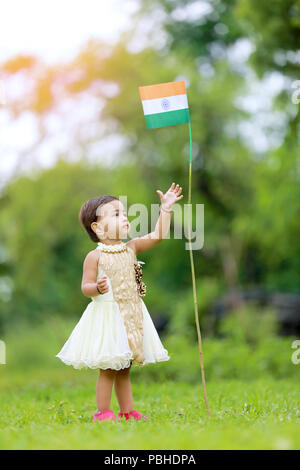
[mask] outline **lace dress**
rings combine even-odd
[[[95,369],[105,369],[109,368],[117,370],[129,367],[131,363],[135,365],[143,366],[146,364],[170,360],[168,352],[163,346],[146,306],[142,298],[143,292],[141,278],[135,253],[130,247],[123,242],[115,245],[107,245],[99,242],[96,248],[100,250],[97,279],[98,281],[105,273],[110,291],[106,293],[95,296],[87,306],[78,322],[61,350],[56,356],[66,364],[71,365],[76,369],[88,368]]]

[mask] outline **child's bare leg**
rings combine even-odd
[[[130,379],[129,375],[130,371],[130,367],[116,371],[116,375],[114,385],[115,391],[119,404],[120,412],[127,413],[133,410],[133,399]]]
[[[116,374],[117,371],[112,369],[99,369],[99,375],[97,380],[96,389],[96,399],[98,411],[110,410],[110,405],[112,389]]]

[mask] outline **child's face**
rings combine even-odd
[[[96,213],[98,217],[98,222],[91,224],[95,224],[96,233],[99,239],[122,239],[127,237],[130,228],[130,224],[127,218],[126,211],[122,203],[118,200],[114,200],[109,202],[98,208]]]

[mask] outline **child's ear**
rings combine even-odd
[[[91,228],[98,236],[98,233],[97,233],[99,230],[99,223],[94,222],[91,224]]]
[[[96,233],[96,231],[97,225],[94,221],[90,226],[92,230]]]

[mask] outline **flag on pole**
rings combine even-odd
[[[186,90],[184,81],[176,81],[152,85],[139,87],[139,91],[142,102],[146,123],[147,129],[157,128],[185,123],[188,123],[189,128],[190,144],[189,179],[188,198],[188,206],[191,206],[191,187],[192,165],[192,142],[191,123]],[[208,416],[210,416],[209,408],[206,391],[204,366],[203,359],[201,333],[199,324],[195,274],[192,249],[191,244],[191,231],[190,210],[188,213],[188,233],[192,278],[195,316],[198,338],[199,349],[202,381],[204,398]]]
[[[145,116],[147,129],[150,129],[180,124],[190,122],[190,116],[186,90],[184,81],[179,81],[169,82],[153,85],[139,87],[139,91]]]

